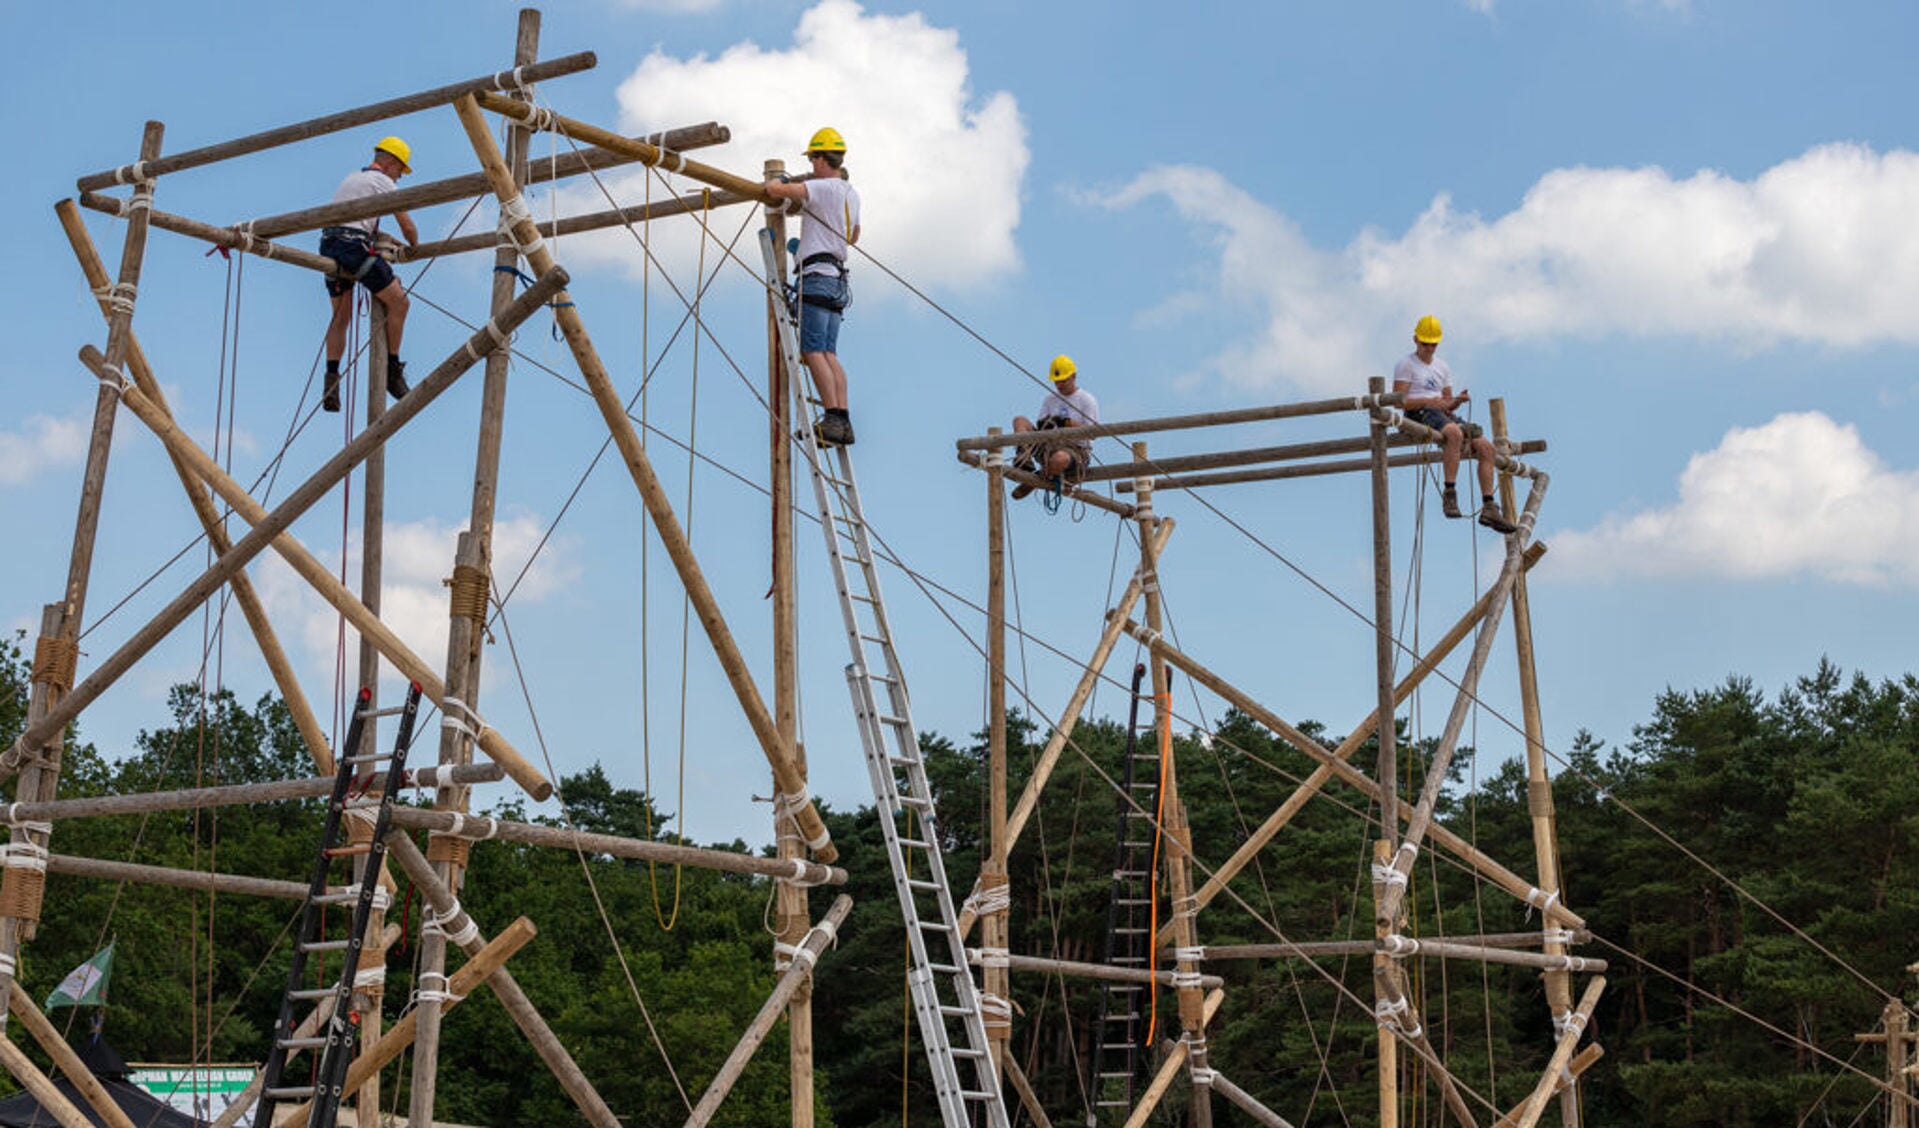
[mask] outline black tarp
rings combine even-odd
[[[125,1080],[126,1066],[120,1055],[102,1040],[92,1039],[75,1048],[76,1052],[100,1081],[110,1096],[137,1128],[201,1128],[207,1123],[180,1112]],[[58,1122],[31,1093],[23,1092],[0,1101],[0,1128],[57,1128]],[[57,1089],[96,1125],[105,1125],[72,1083],[57,1072],[51,1077]]]

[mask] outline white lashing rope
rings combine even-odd
[[[983,887],[976,882],[974,889],[963,902],[962,909],[973,913],[975,917],[982,917],[998,913],[1010,911],[1011,899],[1010,885],[1003,883],[989,888]]]
[[[139,185],[151,183],[152,179],[146,172],[146,162],[143,158],[130,165],[124,165],[114,171],[114,181],[115,185],[132,184]]]
[[[1570,944],[1575,942],[1575,935],[1572,930],[1561,927],[1549,927],[1542,930],[1542,938],[1545,943],[1554,944]]]
[[[1575,1010],[1567,1012],[1563,1015],[1554,1015],[1553,1024],[1557,1036],[1562,1039],[1569,1034],[1582,1033],[1587,1023],[1587,1017]]]
[[[1407,1039],[1418,1039],[1423,1033],[1423,1027],[1416,1024],[1409,1030],[1405,1028],[1400,1017],[1411,1013],[1410,1003],[1404,997],[1395,999],[1382,999],[1375,1004],[1374,1013],[1376,1021],[1381,1028],[1394,1032]]]
[[[990,992],[982,991],[979,996],[980,1008],[983,1020],[987,1026],[1010,1026],[1014,1007],[1009,999]]]
[[[479,715],[458,698],[447,696],[441,701],[442,715],[441,726],[443,730],[450,729],[462,733],[476,743],[481,743],[482,734],[489,728]],[[470,726],[459,717],[454,716],[456,712],[463,715],[472,722]],[[488,323],[489,328],[496,328],[490,319]]]
[[[137,297],[137,284],[129,281],[114,282],[109,289],[109,303],[115,314],[132,315]]]
[[[1396,959],[1417,954],[1421,949],[1421,944],[1417,939],[1395,934],[1384,936],[1380,941],[1384,946],[1385,955]]]
[[[1192,946],[1188,947],[1174,947],[1173,952],[1173,959],[1177,962],[1204,962],[1206,958],[1204,946]]]
[[[465,913],[456,898],[450,902],[447,912],[442,914],[430,908],[423,914],[422,933],[437,933],[445,937],[447,941],[463,949],[480,940],[480,932],[476,923]],[[457,931],[449,933],[446,926],[463,917],[466,921]]]
[[[442,972],[423,971],[418,974],[417,982],[422,985],[415,992],[415,999],[421,1003],[456,1004],[466,997],[449,991],[450,978]],[[428,987],[423,985],[429,982],[437,982],[440,987]]]
[[[1372,879],[1376,883],[1390,886],[1406,887],[1408,880],[1406,874],[1402,873],[1392,866],[1381,863],[1372,863],[1371,868]]]
[[[454,770],[460,765],[450,764],[442,764],[433,767],[414,769],[410,772],[410,787],[417,790],[452,787],[458,785],[454,777]]]
[[[816,964],[820,952],[810,946],[817,937],[824,937],[824,941],[818,946],[822,949],[837,943],[837,926],[828,918],[812,927],[797,945],[789,945],[776,940],[774,944],[775,960],[775,971],[784,973],[795,960],[804,961],[809,972]]]
[[[497,835],[500,824],[498,819],[490,816],[473,816],[457,812],[446,812],[452,819],[452,826],[446,830],[433,832],[439,835],[478,841],[492,839]],[[468,830],[467,825],[469,819],[477,823],[484,824],[484,829]]]
[[[363,988],[383,985],[386,979],[387,969],[384,963],[369,967],[363,967],[357,970],[353,981],[355,988]]]
[[[1174,971],[1171,975],[1172,986],[1179,989],[1197,988],[1201,987],[1203,977],[1201,973],[1196,971]]]
[[[19,816],[20,801],[7,804],[5,811],[5,822],[13,828],[33,833],[50,834],[53,826],[51,821],[26,820]]]
[[[1559,892],[1556,890],[1550,893],[1545,892],[1537,887],[1532,887],[1528,892],[1525,899],[1529,907],[1540,909],[1543,918],[1549,915],[1553,907],[1559,901]]]
[[[0,860],[3,860],[4,868],[46,872],[50,854],[47,846],[26,841],[0,844]]]
[[[372,906],[375,911],[386,912],[392,905],[392,893],[382,885],[376,883],[373,890]],[[342,888],[339,892],[346,897],[356,901],[362,893],[362,884],[357,882]]]
[[[510,92],[526,93],[530,88],[524,79],[524,66],[516,66],[510,71],[499,71],[493,77],[493,83],[496,90],[503,93]]]
[[[981,948],[969,950],[969,957],[973,957],[979,966],[986,969],[1010,969],[1010,950],[1004,947],[981,947]]]

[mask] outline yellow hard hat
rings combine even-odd
[[[396,136],[387,136],[374,145],[374,152],[383,152],[392,156],[400,162],[403,172],[411,173],[410,162],[410,146],[403,140]]]
[[[847,148],[843,136],[833,127],[823,127],[812,136],[806,150],[809,154],[815,152],[832,152],[845,153]]]
[[[1443,336],[1440,320],[1434,315],[1425,315],[1418,320],[1415,327],[1414,335],[1416,342],[1423,344],[1436,344],[1440,342]]]
[[[1075,363],[1070,357],[1061,353],[1052,360],[1050,368],[1050,379],[1056,383],[1063,382],[1075,378],[1077,370]]]

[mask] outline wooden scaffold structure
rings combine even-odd
[[[376,754],[379,707],[369,699],[358,745],[332,749],[246,567],[271,548],[361,636],[357,685],[376,688],[383,665],[407,678],[442,715],[434,765],[405,772],[405,786],[433,789],[432,810],[391,806],[381,847],[432,909],[422,930],[417,1000],[391,1028],[381,1029],[384,956],[400,929],[383,918],[394,879],[383,866],[329,892],[372,904],[368,938],[351,978],[360,1045],[343,1083],[363,1126],[376,1124],[381,1070],[412,1048],[410,1123],[432,1124],[443,1013],[484,982],[591,1125],[620,1123],[507,967],[538,924],[525,918],[486,938],[458,900],[474,841],[503,841],[712,868],[776,881],[776,986],[685,1123],[707,1124],[777,1020],[787,1018],[793,1128],[813,1125],[812,970],[851,908],[841,895],[816,920],[809,888],[848,881],[809,789],[799,727],[794,511],[795,445],[816,478],[846,486],[813,443],[794,444],[803,377],[782,349],[785,216],[798,209],[765,191],[785,166],[769,159],[756,181],[687,157],[728,137],[714,122],[633,138],[558,114],[533,98],[532,86],[594,67],[592,52],[539,60],[539,13],[523,11],[509,69],[195,149],[165,154],[161,123],[148,122],[133,163],[80,178],[78,197],[55,208],[108,327],[104,348],[84,347],[80,361],[99,386],[65,592],[42,613],[27,729],[0,757],[0,778],[16,778],[0,903],[0,1020],[16,1016],[109,1124],[125,1121],[13,981],[21,945],[33,937],[47,872],[297,900],[311,896],[308,885],[53,854],[49,836],[58,820],[326,796],[342,761]],[[1118,985],[1171,988],[1179,1036],[1160,1047],[1152,1083],[1098,1123],[1143,1125],[1178,1078],[1190,1085],[1192,1123],[1210,1128],[1215,1094],[1260,1124],[1289,1123],[1212,1064],[1206,1029],[1227,1001],[1219,961],[1371,955],[1381,1121],[1394,1126],[1402,1057],[1416,1058],[1460,1124],[1535,1125],[1556,1096],[1564,1124],[1578,1124],[1575,1084],[1600,1051],[1579,1045],[1605,980],[1593,976],[1575,999],[1574,974],[1604,971],[1604,962],[1570,954],[1586,923],[1562,898],[1524,575],[1545,550],[1530,540],[1548,476],[1520,458],[1545,446],[1508,440],[1502,403],[1492,404],[1504,512],[1517,523],[1496,582],[1397,680],[1388,473],[1437,461],[1433,433],[1399,415],[1396,398],[1377,380],[1367,395],[958,441],[959,459],[988,478],[988,848],[976,890],[951,926],[913,916],[911,880],[899,879],[911,927],[963,937],[978,925],[978,994],[962,966],[959,1002],[920,999],[923,1032],[947,1012],[976,1022],[989,1049],[950,1045],[947,1063],[976,1054],[986,1093],[955,1073],[947,1125],[969,1099],[996,1125],[1016,1106],[1037,1125],[1053,1123],[1009,1049],[1016,972],[1082,975]],[[512,332],[549,310],[774,778],[775,858],[509,822],[472,814],[472,787],[506,780],[540,800],[555,786],[482,712],[479,701]],[[498,203],[498,231],[390,250],[398,263],[493,249],[495,268],[488,319],[398,401],[387,403],[385,341],[373,303],[365,428],[275,506],[267,507],[176,424],[132,327],[148,234],[154,228],[331,277],[337,264],[280,240],[326,227],[479,196]],[[771,696],[763,695],[568,288],[550,238],[738,204],[763,206],[774,273],[767,303],[769,439],[773,555]],[[1159,561],[1175,530],[1161,495],[1222,485],[1364,471],[1372,478],[1377,708],[1330,749],[1167,640]],[[1149,653],[1150,753],[1159,764],[1153,830],[1163,845],[1166,922],[1143,939],[1169,953],[1170,970],[1068,961],[1009,950],[1008,860],[1122,635]],[[58,795],[64,730],[211,597],[225,591],[237,602],[318,773],[311,779],[79,799]],[[1010,484],[1048,485],[1002,453],[1041,438],[1051,441],[1133,440],[1128,461],[1091,469],[1069,495],[1136,528],[1140,555],[1021,794],[1007,794],[1005,493]],[[453,113],[472,146],[477,171],[372,197],[219,226],[155,207],[162,177],[414,113]],[[476,366],[484,370],[470,513],[453,561],[446,654],[437,665],[408,647],[380,617],[384,444]],[[1206,947],[1200,914],[1318,792],[1336,781],[1365,798],[1376,815],[1373,940]],[[211,547],[213,562],[156,615],[80,676],[79,637],[115,420],[123,404],[164,446]],[[1499,962],[1542,969],[1557,1037],[1549,1065],[1521,1106],[1484,1115],[1451,1076],[1408,991],[1404,962],[1414,957]],[[1196,842],[1179,797],[1170,685],[1177,670],[1315,761],[1315,769],[1255,831],[1237,843]],[[1500,623],[1510,609],[1518,654],[1535,856],[1530,880],[1434,821],[1435,808]],[[1415,859],[1438,849],[1538,913],[1538,932],[1429,940],[1403,933]],[[523,194],[534,186],[635,163],[703,184],[688,196],[536,223]],[[1151,457],[1139,435],[1343,413],[1365,417],[1361,436],[1180,457]],[[1470,636],[1475,639],[1427,776],[1409,801],[1397,776],[1394,712]],[[289,528],[358,469],[365,476],[362,569],[358,590],[337,578]],[[81,207],[126,220],[119,272],[110,276],[79,215]],[[893,750],[904,775],[876,783],[887,818],[919,803],[910,751]],[[911,728],[900,683],[893,704],[869,696],[862,733]],[[34,1092],[53,1092],[38,1068],[0,1037],[0,1062]],[[540,131],[566,138],[576,151],[533,161],[529,139]],[[312,1044],[335,1017],[320,1005],[289,1035]],[[224,1128],[273,1096],[258,1086],[219,1121]],[[375,854],[371,821],[348,819],[358,846]],[[1379,753],[1370,775],[1350,760],[1371,739]],[[856,496],[843,525],[865,538]],[[888,760],[878,734],[867,745],[869,764]],[[1198,861],[1228,847],[1231,856],[1204,873]],[[449,973],[449,944],[467,958]],[[487,114],[507,127],[501,147]],[[424,852],[407,835],[430,832]],[[226,513],[247,527],[230,536]]]
[[[1544,441],[1510,441],[1503,400],[1491,401],[1501,507],[1519,531],[1507,537],[1498,578],[1404,676],[1395,679],[1394,580],[1388,484],[1392,468],[1437,464],[1439,435],[1401,413],[1398,398],[1376,377],[1365,395],[1197,414],[963,438],[956,442],[958,459],[987,476],[990,825],[981,890],[1005,884],[1006,858],[1018,841],[1122,635],[1130,637],[1150,656],[1149,690],[1135,693],[1151,710],[1158,783],[1121,791],[1122,817],[1148,822],[1165,859],[1153,893],[1171,917],[1150,934],[1150,946],[1175,970],[1146,976],[1174,987],[1178,1040],[1134,1049],[1158,1053],[1152,1081],[1137,1093],[1129,1080],[1113,1095],[1101,1087],[1112,1076],[1092,1067],[1086,1125],[1140,1127],[1182,1074],[1191,1091],[1187,1123],[1209,1128],[1215,1094],[1256,1123],[1283,1126],[1291,1122],[1212,1066],[1206,1029],[1227,998],[1207,968],[1227,961],[1372,956],[1374,988],[1367,1004],[1377,1023],[1378,1124],[1397,1126],[1407,1055],[1440,1089],[1449,1118],[1462,1125],[1532,1126],[1557,1099],[1563,1124],[1578,1125],[1577,1078],[1604,1053],[1597,1044],[1578,1047],[1606,981],[1594,974],[1575,1001],[1573,976],[1605,971],[1606,961],[1568,952],[1591,935],[1563,898],[1524,575],[1546,550],[1531,538],[1549,476],[1519,457],[1545,450]],[[1155,510],[1169,491],[1367,471],[1371,478],[1377,707],[1334,746],[1321,743],[1170,641],[1165,632],[1160,560],[1174,532],[1174,519]],[[1100,510],[1137,525],[1138,562],[1114,606],[1011,811],[1007,809],[1005,703],[1005,489],[1052,489],[1061,501]],[[1200,915],[1313,798],[1335,780],[1365,799],[1376,831],[1371,872],[1375,939],[1369,941],[1281,939],[1279,943],[1209,947],[1201,942]],[[1549,1062],[1525,1100],[1512,1109],[1474,1108],[1450,1072],[1414,1001],[1404,961],[1415,958],[1458,959],[1540,968],[1556,1036]],[[1178,789],[1169,677],[1175,671],[1213,694],[1317,765],[1264,822],[1238,842],[1195,842]],[[1518,661],[1535,878],[1530,881],[1435,820],[1435,811],[1502,618],[1510,607]],[[1408,891],[1421,852],[1437,848],[1538,915],[1539,931],[1430,940],[1406,935]],[[1344,413],[1362,416],[1368,431],[1356,437],[1177,456],[1152,456],[1138,435]],[[1397,775],[1395,712],[1469,636],[1475,639],[1426,773],[1411,801]],[[1130,440],[1128,460],[1087,468],[1076,480],[1049,480],[1009,459],[1008,450]],[[1008,898],[1001,895],[990,910],[963,916],[962,926],[981,925],[981,961],[987,968],[1034,966],[1006,950]],[[1368,740],[1376,740],[1377,762],[1370,775],[1350,761]],[[1125,865],[1115,867],[1115,904],[1124,904]],[[1006,976],[988,972],[987,991],[1008,992]],[[1072,969],[1050,969],[1113,978],[1114,968]],[[1114,1049],[1096,1027],[1094,1053]],[[1201,859],[1231,853],[1201,873]],[[1521,505],[1514,490],[1520,480],[1530,487]],[[1037,1124],[1048,1120],[1028,1101]]]
[[[550,237],[758,203],[776,232],[792,205],[774,198],[756,181],[689,159],[684,153],[729,139],[717,122],[629,138],[534,105],[533,86],[595,67],[593,52],[539,59],[540,12],[522,10],[511,67],[452,84],[173,154],[162,152],[163,124],[149,121],[133,163],[78,179],[78,201],[62,200],[55,210],[107,324],[105,348],[83,347],[79,360],[99,384],[66,590],[44,610],[32,668],[32,694],[25,732],[0,755],[0,778],[16,779],[0,904],[0,1016],[15,1015],[108,1124],[126,1120],[13,980],[22,943],[33,938],[47,872],[255,896],[309,899],[306,884],[53,854],[48,843],[57,820],[327,796],[338,764],[372,756],[382,712],[371,698],[383,663],[412,682],[442,715],[435,765],[398,774],[404,787],[433,790],[432,810],[393,806],[383,847],[427,902],[415,1001],[394,1027],[381,1029],[385,953],[400,931],[382,918],[396,884],[386,868],[325,889],[328,899],[354,899],[367,883],[372,922],[351,979],[359,1048],[342,1085],[361,1125],[378,1124],[380,1069],[412,1049],[410,1123],[432,1124],[442,1014],[482,982],[493,992],[588,1123],[613,1128],[620,1123],[505,965],[536,931],[524,917],[494,938],[484,937],[458,901],[473,842],[493,839],[770,878],[778,888],[778,984],[687,1122],[706,1124],[778,1017],[789,1018],[794,1126],[812,1124],[811,971],[852,904],[842,895],[815,922],[807,890],[848,880],[808,788],[798,739],[789,431],[784,365],[769,348],[774,410],[769,433],[776,519],[775,678],[771,702],[761,692],[584,322],[565,290],[570,278],[547,244]],[[483,818],[470,811],[472,786],[507,779],[538,801],[555,786],[481,711],[478,692],[489,601],[511,335],[543,309],[551,312],[770,768],[775,786],[778,858]],[[399,400],[388,404],[380,303],[372,303],[366,427],[275,507],[265,506],[174,422],[157,376],[132,329],[148,234],[153,228],[333,277],[335,262],[279,240],[304,232],[478,196],[497,201],[498,232],[385,250],[396,263],[494,249],[492,300],[487,320]],[[77,799],[59,798],[61,744],[66,728],[209,598],[224,590],[236,600],[319,775],[311,779]],[[476,171],[387,193],[223,226],[155,208],[161,178],[421,111],[456,114],[474,150]],[[485,369],[469,519],[453,559],[446,656],[438,666],[408,647],[380,617],[385,443],[477,365]],[[163,444],[210,544],[213,564],[81,678],[79,636],[115,420],[123,404]],[[271,548],[360,634],[361,737],[356,747],[332,749],[246,567]],[[536,224],[523,197],[528,187],[635,163],[704,184],[692,194]],[[288,529],[357,469],[364,475],[362,574],[358,591],[335,576]],[[0,1061],[67,1124],[86,1122],[12,1042],[0,1037]],[[119,272],[110,276],[80,216],[81,207],[126,220]],[[292,1054],[316,1044],[333,1018],[323,1004],[287,1035]],[[218,1120],[226,1128],[274,1099],[257,1083]],[[537,162],[528,154],[536,131],[566,137],[574,150]],[[373,822],[347,818],[358,852],[367,853]],[[503,148],[487,123],[490,112],[507,126]],[[449,974],[448,945],[465,952],[466,962]],[[226,531],[229,512],[248,526],[237,538]],[[767,161],[765,181],[782,176],[781,162]],[[429,831],[423,853],[407,834]]]

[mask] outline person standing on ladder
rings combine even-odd
[[[1093,425],[1099,423],[1099,408],[1094,395],[1077,385],[1077,366],[1070,356],[1061,353],[1052,360],[1049,373],[1053,386],[1040,405],[1037,424],[1024,416],[1014,417],[1014,433],[1041,431],[1065,427]],[[1087,441],[1046,441],[1023,446],[1015,460],[1015,466],[1059,482],[1062,488],[1067,481],[1078,481],[1090,464],[1091,443]],[[1036,489],[1031,483],[1021,483],[1012,490],[1011,497],[1021,500]]]
[[[767,192],[776,199],[802,201],[804,216],[798,250],[798,288],[801,352],[820,397],[825,412],[814,428],[819,442],[833,445],[851,445],[855,440],[847,405],[847,376],[837,357],[837,339],[843,312],[850,303],[847,260],[850,245],[858,242],[860,231],[860,198],[842,167],[847,147],[840,132],[827,126],[813,134],[805,154],[811,165],[811,175],[803,180],[784,180],[766,185]]]
[[[1406,418],[1439,432],[1444,480],[1441,506],[1446,518],[1464,518],[1456,493],[1456,478],[1463,451],[1468,445],[1476,461],[1482,504],[1477,514],[1478,524],[1505,535],[1517,530],[1506,518],[1495,501],[1496,449],[1476,424],[1462,422],[1452,410],[1470,399],[1470,392],[1454,393],[1449,366],[1435,355],[1443,334],[1439,318],[1429,314],[1419,319],[1414,330],[1415,351],[1398,362],[1393,374],[1393,391],[1401,396]]]
[[[373,242],[378,230],[377,217],[322,229],[319,254],[336,262],[341,273],[324,280],[331,304],[331,317],[325,337],[326,366],[322,408],[330,413],[340,411],[340,364],[353,311],[352,289],[356,281],[386,308],[385,330],[388,353],[386,388],[395,400],[408,392],[400,350],[410,300],[391,267]],[[410,146],[397,136],[389,136],[376,143],[372,163],[345,177],[333,195],[334,204],[394,192],[399,178],[410,172]],[[419,243],[416,225],[406,210],[392,213],[409,247]]]

